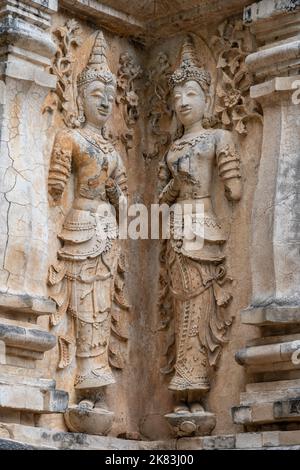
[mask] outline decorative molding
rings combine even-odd
[[[214,23],[223,21],[225,18],[242,12],[244,7],[249,4],[249,0],[232,0],[224,4],[224,0],[202,0],[201,4],[192,0],[190,5],[186,5],[183,7],[181,2],[175,2],[172,0],[159,1],[156,10],[154,7],[154,2],[140,2],[136,9],[125,1],[126,7],[118,6],[114,1],[106,0],[104,4],[97,0],[60,0],[60,6],[69,10],[78,16],[90,21],[97,26],[126,37],[130,37],[141,43],[150,43],[154,38],[167,37],[177,34],[182,24],[182,29],[193,31],[201,25],[206,25],[208,16],[213,19]]]
[[[60,0],[60,6],[70,11],[79,16],[91,21],[94,24],[99,27],[104,28],[115,33],[134,37],[142,42],[143,42],[146,34],[145,25],[144,23],[133,16],[122,12],[106,4],[101,3],[97,0],[90,0],[87,2],[84,0]]]
[[[0,77],[10,77],[19,80],[24,80],[34,82],[40,86],[51,89],[55,88],[55,77],[49,73],[46,69],[51,63],[51,59],[55,51],[55,45],[48,31],[47,31],[51,24],[52,15],[57,11],[57,2],[54,0],[42,6],[40,1],[26,0],[22,1],[10,0],[1,0],[0,6]]]

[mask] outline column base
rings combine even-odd
[[[0,291],[0,312],[7,313],[11,312],[21,314],[30,314],[35,318],[41,315],[48,315],[52,314],[56,312],[56,306],[54,302],[48,298],[44,297],[40,297],[23,294],[11,294]]]
[[[236,353],[236,361],[245,368],[249,382],[246,386],[246,392],[240,394],[240,405],[232,408],[232,415],[234,423],[244,425],[247,431],[252,430],[277,429],[286,430],[292,427],[300,430],[300,306],[283,306],[271,305],[247,309],[241,312],[242,323],[260,327],[261,337],[247,342],[246,347]]]
[[[62,413],[67,409],[68,401],[68,392],[55,389],[56,384],[54,380],[49,380],[40,378],[28,377],[18,375],[4,374],[0,373],[0,414],[2,411],[11,413],[18,411],[35,414],[54,413]]]

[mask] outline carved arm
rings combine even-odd
[[[116,208],[118,208],[120,199],[126,197],[128,192],[126,171],[120,156],[118,154],[118,163],[116,168],[111,177],[107,179],[105,186],[107,197],[110,203]]]
[[[72,142],[70,137],[64,130],[63,132],[59,132],[56,136],[52,152],[51,159],[48,181],[48,189],[49,193],[56,202],[60,200],[66,185],[71,172],[72,150]]]
[[[231,136],[229,132],[223,131],[227,134],[224,134],[217,147],[217,153],[216,151],[218,171],[220,178],[224,183],[225,191],[226,196],[228,200],[236,201],[240,200],[242,192],[241,178],[240,165],[240,157],[236,149]]]
[[[160,182],[159,187],[159,203],[164,204],[172,205],[176,200],[179,193],[180,187],[178,183],[177,179],[171,178],[171,173],[168,167],[166,160],[166,154],[159,165],[158,177]]]

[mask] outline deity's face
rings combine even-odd
[[[174,90],[174,94],[175,110],[177,116],[181,123],[185,126],[189,126],[202,121],[203,116],[205,112],[207,99],[205,94],[200,85],[194,80],[188,80],[182,84],[175,86]]]
[[[93,124],[95,127],[102,128],[108,119],[112,111],[114,101],[115,97],[115,89],[113,85],[109,84],[105,84],[99,80],[88,83],[81,91],[79,98],[82,106],[85,117],[85,122],[88,123]]]

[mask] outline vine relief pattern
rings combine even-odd
[[[77,97],[76,76],[76,58],[74,53],[82,43],[81,32],[81,28],[76,20],[73,19],[66,21],[65,25],[54,29],[53,34],[57,45],[57,49],[50,71],[53,74],[57,76],[57,83],[56,90],[49,93],[44,106],[44,111],[48,110],[52,111],[57,110],[61,112],[65,125],[70,128],[79,127],[78,116],[78,112],[76,102]]]
[[[167,53],[160,52],[155,62],[148,72],[147,77],[146,88],[148,92],[147,109],[149,110],[146,116],[149,123],[149,129],[154,142],[151,150],[147,152],[144,152],[144,158],[149,161],[159,157],[166,151],[172,139],[171,129],[171,121],[174,113],[172,109],[170,91],[168,85],[168,80],[171,75],[172,70]]]
[[[250,98],[249,92],[252,81],[251,75],[248,71],[245,62],[246,56],[254,50],[253,37],[248,28],[243,25],[242,21],[229,22],[225,20],[218,28],[218,34],[213,37],[210,45],[215,54],[217,65],[218,74],[216,91],[215,112],[216,124],[228,130],[234,130],[242,135],[247,135],[247,123],[250,119],[255,118],[262,119],[262,114],[260,106],[256,101]]]
[[[119,68],[117,74],[117,94],[116,101],[118,105],[122,107],[123,115],[126,127],[126,131],[121,136],[121,140],[124,145],[127,153],[133,147],[134,129],[139,117],[139,101],[138,90],[136,85],[138,80],[143,76],[142,68],[134,62],[134,58],[127,52],[121,54],[119,61]]]

